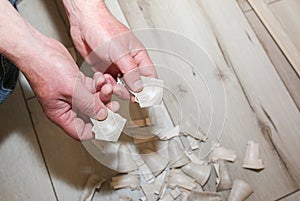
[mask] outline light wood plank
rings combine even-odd
[[[46,35],[59,41],[67,47],[72,47],[73,44],[69,36],[69,32],[66,27],[60,15],[54,0],[43,1],[41,0],[27,0],[19,3],[18,6],[19,11],[37,30]]]
[[[300,191],[298,191],[288,196],[281,199],[279,200],[282,201],[299,201],[300,195]]]
[[[262,45],[269,57],[280,76],[285,85],[292,97],[298,108],[299,110],[300,108],[300,80],[297,74],[292,67],[279,48],[268,32],[259,19],[256,14],[252,11],[245,14],[248,20],[255,32]]]
[[[300,9],[299,1],[295,0],[287,1],[279,1],[275,3],[268,5],[265,1],[257,0],[249,0],[249,2],[264,24],[291,63],[300,76],[300,58],[299,33],[298,34],[299,27],[299,23],[297,22],[292,24],[289,23],[299,19],[299,7]],[[279,16],[282,14],[278,14],[278,10],[284,9],[281,11],[279,13],[282,13],[286,16]],[[277,5],[286,5],[282,6],[277,7]],[[273,9],[277,10],[276,13]]]
[[[300,13],[300,1],[298,0],[283,0],[272,3],[269,7],[282,27],[288,35],[299,51],[300,51],[300,27],[299,23]],[[300,56],[298,53],[298,57]]]
[[[1,199],[3,201],[16,201],[20,200],[27,201],[56,201],[55,196],[40,149],[33,129],[19,85],[18,85],[13,93],[4,103],[0,105],[0,119],[1,123],[0,134],[0,157],[1,161],[0,166],[0,183]]]
[[[128,23],[122,10],[117,0],[105,0],[105,3],[107,7],[115,18],[117,19],[122,23],[128,27]]]
[[[251,6],[249,5],[248,0],[237,0],[237,1],[239,5],[243,11],[245,13],[252,10]]]
[[[230,166],[230,172],[233,178],[245,179],[254,189],[254,194],[248,200],[274,200],[298,188],[289,172],[290,170],[296,179],[297,172],[299,149],[293,149],[291,144],[297,141],[297,130],[299,130],[300,120],[299,113],[296,107],[252,30],[237,5],[235,1],[200,1],[191,1],[187,2],[178,0],[170,2],[159,0],[154,0],[149,3],[143,0],[128,1],[120,0],[120,4],[132,29],[152,28],[165,29],[179,33],[189,38],[205,49],[213,59],[221,74],[225,86],[227,98],[227,108],[226,123],[223,131],[222,140],[223,144],[237,150],[238,156],[238,161]],[[259,142],[266,169],[258,173],[241,169],[241,165],[244,155],[246,145],[248,140],[254,140]],[[154,53],[149,52],[155,64],[163,64],[176,67],[178,60],[173,58],[173,66],[171,60],[164,60]],[[166,104],[172,116],[175,120],[177,115],[169,99]],[[171,90],[176,92],[176,84],[175,79],[166,82]],[[185,66],[180,62],[181,70],[177,68],[179,74],[187,75]],[[166,79],[173,76],[164,74],[158,67],[159,75]],[[269,115],[275,122],[277,131],[273,128]],[[285,166],[286,161],[290,161],[288,171]],[[186,102],[185,108],[193,104]],[[280,147],[279,156],[275,150]],[[224,7],[229,12],[223,13]],[[271,143],[275,140],[275,148]],[[266,108],[266,114],[261,108]],[[190,92],[182,93],[179,97]],[[197,66],[204,66],[199,62]],[[288,113],[292,115],[281,116]],[[161,39],[158,43],[164,43]],[[274,103],[273,99],[278,100]],[[275,190],[271,192],[270,188]],[[281,158],[284,154],[283,161]],[[196,85],[191,85],[196,88]]]
[[[81,143],[72,139],[72,138],[68,136],[59,128],[48,120],[45,116],[37,100],[35,98],[28,101],[29,108],[32,115],[34,125],[36,129],[45,157],[57,196],[60,201],[77,200],[81,197],[86,180],[90,174],[97,173],[104,178],[108,178],[116,173],[108,169],[92,158]]]
[[[204,1],[209,15],[212,22],[217,36],[221,42],[221,45],[228,54],[232,65],[243,86],[255,113],[257,114],[258,120],[262,120],[260,125],[263,129],[270,128],[271,130],[267,131],[263,131],[267,141],[272,139],[275,146],[282,161],[286,164],[289,171],[293,176],[296,182],[300,184],[300,171],[299,173],[300,164],[298,157],[300,151],[297,147],[298,132],[300,124],[300,114],[292,99],[289,95],[271,63],[251,28],[244,17],[227,26],[221,23],[222,19],[229,20],[232,16],[229,14],[221,15],[216,12],[217,8],[221,9],[222,7],[227,5],[230,9],[229,4],[218,4],[214,1]],[[233,4],[231,10],[233,15],[235,10]],[[243,41],[243,43],[233,43],[233,41]],[[288,117],[281,115],[289,113]],[[274,104],[274,98],[276,101]]]

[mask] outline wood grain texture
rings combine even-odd
[[[300,51],[300,29],[299,20],[298,20],[300,16],[300,1],[298,0],[280,0],[269,5],[269,7],[274,14],[276,18],[279,22],[282,27],[286,32],[299,51]]]
[[[297,0],[285,0],[276,2],[268,5],[265,1],[257,0],[249,0],[249,2],[277,43],[285,54],[296,71],[300,76],[300,49],[299,30],[300,30],[298,21],[299,17],[300,2]]]
[[[211,1],[206,4],[206,9],[211,8],[211,12],[207,12],[212,22],[215,26],[216,34],[229,57],[232,65],[248,97],[253,110],[257,116],[259,125],[266,141],[275,149],[282,162],[286,165],[288,170],[298,184],[300,183],[300,172],[298,171],[300,164],[298,157],[300,151],[297,147],[296,142],[298,138],[297,132],[300,125],[300,113],[287,91],[274,68],[263,49],[251,28],[244,17],[226,26],[220,21],[225,18],[229,21],[230,15],[222,15],[212,11],[227,5],[229,10],[231,8],[232,14],[235,12],[234,5],[230,8],[229,3],[225,5],[220,3],[218,8],[216,1]],[[234,43],[234,41],[243,41],[243,43]],[[282,115],[289,113],[288,117]],[[278,100],[274,103],[273,99]],[[236,11],[236,14],[240,13]]]
[[[248,20],[256,34],[258,38],[264,49],[268,55],[273,64],[281,78],[289,92],[297,106],[299,110],[300,108],[300,81],[299,77],[282,52],[261,22],[256,14],[253,11],[245,13],[245,14]]]
[[[297,147],[297,130],[299,130],[300,120],[299,112],[296,106],[278,75],[259,41],[235,1],[189,1],[189,4],[179,0],[168,2],[160,0],[154,0],[150,3],[143,0],[136,0],[130,1],[118,0],[132,29],[154,28],[170,30],[182,34],[195,42],[201,47],[206,50],[216,64],[224,83],[227,97],[227,110],[226,121],[222,137],[222,143],[226,146],[233,148],[238,151],[238,161],[230,166],[230,172],[233,178],[240,178],[249,182],[254,189],[254,193],[248,200],[274,200],[297,189],[297,185],[294,179],[299,180],[299,163],[297,157],[300,151]],[[260,143],[262,157],[265,163],[266,169],[258,173],[241,169],[246,145],[248,140],[254,140]],[[163,64],[165,61],[150,52],[154,63]],[[166,101],[166,105],[173,119],[179,113],[172,113],[171,101]],[[170,89],[177,93],[182,93],[181,97],[188,92],[176,90],[174,82]],[[186,101],[186,107],[193,105]],[[269,188],[277,190],[270,193]],[[173,61],[168,61],[167,65],[171,65]],[[182,69],[179,74],[186,74]],[[176,59],[172,67],[177,65]],[[221,11],[227,9],[226,13]],[[268,189],[263,188],[268,185]]]
[[[1,123],[0,134],[0,157],[1,161],[0,166],[0,181],[1,201],[18,201],[16,200],[33,201],[37,200],[44,201],[56,201],[56,199],[47,171],[31,122],[19,85],[18,85],[13,93],[4,103],[0,105],[0,119]]]
[[[18,8],[21,15],[31,23],[36,29],[42,33],[47,36],[55,39],[59,41],[67,47],[73,46],[72,41],[69,36],[69,31],[68,31],[64,22],[58,10],[54,0],[47,1],[35,0],[25,0],[27,1],[22,1],[18,4]]]

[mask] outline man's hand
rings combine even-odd
[[[25,20],[14,9],[7,0],[0,0],[0,52],[13,62],[24,74],[27,78],[46,115],[55,123],[60,126],[63,130],[75,139],[85,140],[93,138],[92,125],[89,119],[90,117],[95,119],[102,120],[106,118],[108,108],[115,112],[119,107],[118,103],[110,101],[115,83],[114,79],[109,75],[104,75],[99,72],[94,74],[94,79],[88,78],[81,73],[69,53],[63,45],[58,42],[43,35],[37,31]]]
[[[110,73],[115,78],[119,73],[124,75],[124,79],[129,88],[133,91],[138,92],[142,90],[142,84],[140,76],[157,77],[157,75],[153,65],[145,49],[141,43],[128,28],[115,19],[107,9],[103,0],[84,1],[80,0],[68,1],[70,0],[65,0],[64,3],[69,17],[71,29],[71,35],[77,49],[81,54],[93,67],[97,71]],[[114,93],[120,97],[125,98],[129,98],[129,92],[119,85],[114,86]]]
[[[42,107],[46,115],[55,123],[65,130],[64,131],[74,138],[82,140],[92,139],[94,137],[92,133],[92,125],[89,120],[90,117],[100,120],[106,119],[107,113],[107,107],[116,112],[119,108],[118,102],[110,102],[113,90],[110,80],[113,79],[108,75],[104,75],[99,72],[94,74],[94,79],[85,76],[81,73],[70,55],[62,45],[56,41],[51,39],[47,39],[36,47],[36,49],[29,62],[18,64],[24,67],[24,65],[30,65],[30,71],[24,70],[24,73],[28,79],[32,88]]]

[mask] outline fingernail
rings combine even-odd
[[[142,90],[143,86],[142,81],[141,80],[137,80],[136,82],[135,80],[133,87],[134,85],[134,91],[136,92],[140,92]]]
[[[101,121],[106,119],[107,113],[105,109],[103,108],[101,108],[97,116],[97,119]]]

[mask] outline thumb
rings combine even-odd
[[[123,78],[129,89],[135,92],[139,92],[142,91],[143,87],[143,84],[141,80],[140,73],[139,69],[133,58],[128,54],[124,56],[116,61],[115,62],[115,63],[124,75]]]
[[[91,118],[93,118],[99,120],[104,120],[107,116],[107,109],[100,99],[100,92],[92,94],[80,80],[76,84],[73,95],[72,102],[73,109],[77,110]]]

